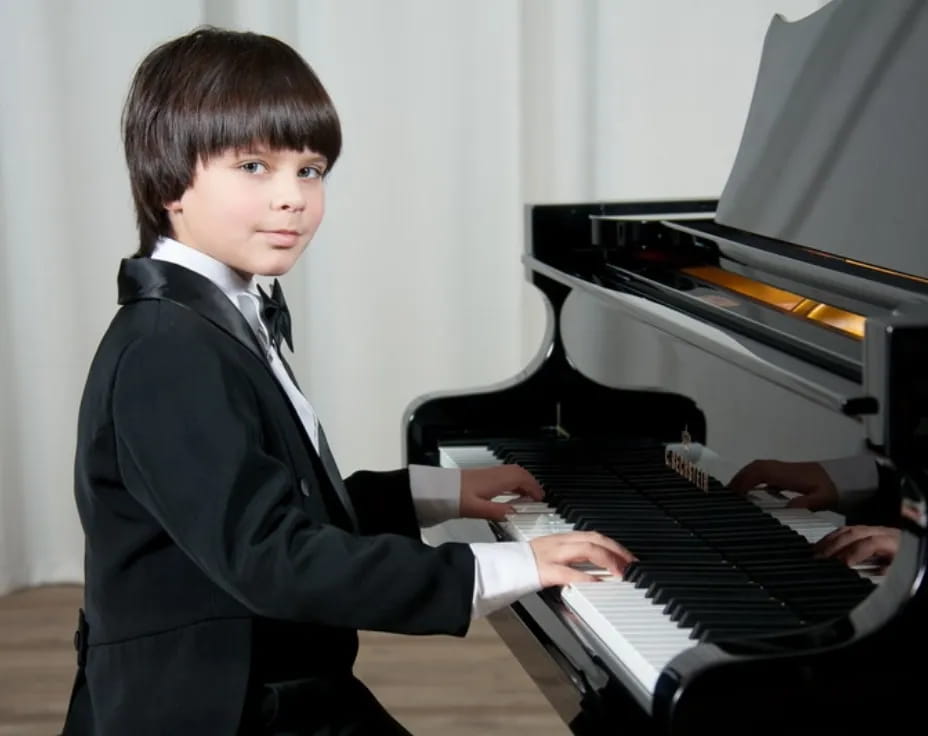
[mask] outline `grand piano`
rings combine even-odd
[[[571,529],[595,529],[625,544],[639,559],[623,579],[570,585],[528,595],[489,620],[575,734],[860,733],[869,723],[893,724],[922,710],[928,642],[928,477],[928,221],[923,210],[928,188],[928,95],[921,80],[928,65],[928,10],[923,2],[838,0],[799,22],[771,22],[743,139],[726,187],[718,200],[601,202],[526,206],[525,274],[546,298],[547,326],[542,346],[527,368],[509,381],[477,391],[426,395],[411,403],[403,418],[407,462],[462,467],[517,462],[531,470],[547,490],[544,504],[520,503],[504,523],[456,520],[425,531],[428,542],[525,539]],[[740,497],[725,487],[733,472],[752,459],[814,460],[850,456],[879,465],[881,483],[860,518],[785,507],[789,493],[762,488]],[[813,556],[812,544],[830,530],[860,520],[899,526],[902,544],[892,564],[851,566]]]

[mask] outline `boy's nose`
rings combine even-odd
[[[304,209],[306,205],[306,199],[299,180],[291,180],[289,178],[278,183],[273,195],[272,205],[274,209],[279,209],[293,211],[298,211]]]

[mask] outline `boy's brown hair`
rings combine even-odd
[[[277,39],[253,33],[203,27],[155,48],[142,62],[135,74],[122,114],[122,131],[140,238],[137,256],[150,256],[158,237],[172,234],[164,204],[177,200],[191,184],[198,160],[204,161],[227,150],[262,145],[274,149],[311,150],[326,157],[328,174],[342,149],[338,115],[325,89],[311,68],[293,49]]]

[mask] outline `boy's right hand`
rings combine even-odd
[[[570,565],[590,563],[597,567],[603,568],[613,575],[621,576],[630,562],[636,559],[626,548],[609,538],[596,532],[578,531],[545,536],[534,539],[530,543],[537,564],[540,581],[543,587],[559,586],[577,582],[597,581],[599,577],[587,573]]]

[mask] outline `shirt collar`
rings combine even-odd
[[[152,259],[169,262],[186,268],[197,273],[213,282],[238,307],[238,296],[244,292],[258,297],[255,277],[245,280],[229,266],[203,252],[170,238],[162,237],[156,241],[151,257]]]

